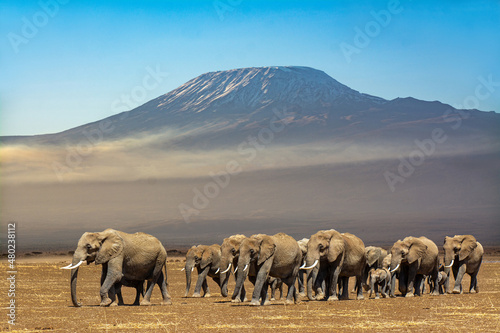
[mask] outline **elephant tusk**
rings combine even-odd
[[[400,265],[399,263],[392,271],[391,269],[391,273],[395,272],[399,267]]]
[[[221,274],[225,274],[226,272],[230,270],[232,264],[230,262],[227,268],[227,269],[222,272],[221,273]]]
[[[62,267],[60,268],[63,269],[73,269],[79,267],[84,261],[85,260],[81,260],[79,263],[73,266],[72,265],[72,264],[68,266]]]
[[[220,269],[219,267],[215,273],[215,274],[219,274],[218,273]]]
[[[191,272],[195,271],[194,270],[194,267],[192,267]]]
[[[451,265],[445,266],[444,267],[448,268],[452,266],[454,262],[454,260],[453,258],[450,264]]]
[[[246,265],[245,266],[243,270],[243,272],[247,270],[248,268],[248,264]]]
[[[312,269],[318,264],[319,260],[315,260],[315,262],[313,263],[314,264],[308,267],[304,267],[300,269],[306,270],[308,270]],[[303,267],[305,265],[304,263]]]
[[[234,271],[235,274],[238,270],[238,267],[236,267]]]
[[[302,266],[298,268],[300,269],[304,269],[306,266],[306,262],[304,261]]]
[[[185,269],[186,268],[182,268],[181,271],[184,271]]]

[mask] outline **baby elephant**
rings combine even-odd
[[[439,294],[445,294],[444,286],[448,278],[448,275],[442,270],[438,272],[438,284]],[[428,278],[428,283],[431,290],[432,290],[433,287],[431,279]]]
[[[375,292],[375,299],[379,299],[381,293],[384,298],[388,297],[390,293],[391,283],[391,274],[388,268],[379,268],[370,270],[368,277],[368,282],[370,286],[370,290],[369,297],[372,297],[372,292]],[[380,293],[378,288],[380,285]]]
[[[283,296],[283,283],[281,279],[279,278],[272,277],[268,277],[268,282],[271,288],[271,301],[277,300],[275,299],[275,295],[277,288],[280,292],[280,296],[279,299],[281,300]]]

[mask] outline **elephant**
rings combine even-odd
[[[439,294],[444,294],[445,292],[444,287],[448,279],[448,273],[444,271],[444,266],[440,266],[438,274],[438,286]],[[428,284],[430,289],[432,290],[433,288],[432,282],[430,278],[428,276]]]
[[[341,299],[348,299],[348,279],[352,276],[356,276],[356,281],[357,299],[364,299],[361,287],[361,282],[363,270],[366,262],[364,242],[354,235],[349,233],[342,234],[335,230],[330,230],[322,230],[311,236],[307,246],[307,253],[305,261],[301,269],[308,270],[307,275],[307,295],[310,300],[314,300],[312,294],[312,290],[318,279],[326,278],[326,289],[328,292],[328,301],[333,301],[338,300],[337,293],[337,286],[340,281],[341,289]],[[317,294],[316,299],[320,299]]]
[[[254,285],[254,289],[250,305],[256,306],[270,304],[267,299],[268,281],[268,276],[272,277],[279,278],[288,286],[288,292],[285,303],[290,304],[299,301],[295,286],[295,281],[297,277],[302,258],[302,253],[295,239],[290,236],[283,233],[279,233],[272,236],[262,234],[254,235],[243,240],[240,246],[238,262],[238,271],[242,273],[237,276],[236,286],[233,295],[233,299],[238,295],[248,274],[249,279]]]
[[[481,265],[484,252],[482,245],[471,235],[456,235],[453,237],[445,237],[443,248],[444,248],[444,265],[447,269],[451,268],[455,279],[455,284],[453,290],[450,290],[449,281],[449,277],[445,285],[446,293],[451,293],[458,294],[462,293],[462,279],[465,273],[469,274],[471,276],[471,280],[469,290],[470,293],[478,293],[477,280],[477,275]]]
[[[77,284],[78,267],[85,261],[89,264],[93,262],[97,265],[103,264],[100,293],[101,299],[100,306],[108,306],[113,302],[108,296],[109,290],[117,283],[124,281],[148,281],[147,290],[140,305],[150,305],[150,299],[155,284],[159,285],[163,296],[162,305],[171,304],[171,298],[167,290],[167,275],[166,264],[167,254],[165,249],[159,240],[153,236],[140,232],[130,234],[112,229],[107,229],[102,232],[87,232],[82,235],[75,250],[71,264],[62,268],[71,270],[71,277],[70,281],[72,302],[75,307],[82,306],[77,300],[76,290]],[[162,269],[165,269],[165,275],[163,275]]]
[[[231,267],[234,267],[235,280],[237,280],[238,274],[242,272],[237,272],[237,265],[239,257],[240,246],[242,241],[247,237],[241,234],[237,234],[224,239],[221,248],[221,257],[220,272],[221,290],[223,295],[228,295],[228,284],[229,278],[231,274]],[[246,292],[244,286],[242,286],[238,295],[237,295],[232,298],[232,302],[241,302],[245,301]]]
[[[373,294],[371,293],[375,292],[375,299],[380,299],[379,291],[378,287],[380,286],[380,292],[385,299],[390,294],[391,282],[391,274],[389,268],[380,268],[374,269],[373,267],[368,274],[368,281],[370,288],[369,298]]]
[[[422,281],[425,275],[430,275],[434,287],[431,291],[431,295],[439,295],[437,286],[438,270],[438,249],[435,243],[426,237],[421,237],[417,238],[412,236],[396,241],[391,249],[391,273],[395,271],[401,266],[401,271],[408,269],[404,274],[399,275],[400,290],[405,297],[413,297],[415,294],[419,296],[421,292]]]
[[[268,277],[268,283],[271,288],[271,301],[274,301],[275,299],[275,294],[276,290],[279,290],[280,292],[280,301],[283,297],[283,283],[280,278]]]
[[[195,268],[197,269],[198,275],[197,283],[192,297],[201,297],[201,289],[203,289],[203,297],[210,297],[210,292],[206,277],[209,276],[220,286],[220,282],[217,268],[213,269],[211,267],[215,267],[209,261],[209,254],[213,254],[213,252],[220,252],[220,247],[217,243],[211,246],[203,245],[192,246],[188,251],[186,255],[186,263],[184,268],[186,276],[186,289],[184,297],[188,297],[191,281],[191,275]],[[207,262],[202,267],[203,255],[208,249],[209,251],[206,258]],[[204,270],[210,263],[210,268],[205,273]],[[218,259],[217,264],[218,266],[220,259],[220,253],[217,255]],[[222,292],[223,296],[227,296],[227,289],[226,293]]]
[[[390,267],[392,256],[390,253],[383,259],[382,268],[386,268],[390,270],[391,274],[391,282],[389,296],[393,298],[395,297],[395,286],[396,280],[400,279],[401,281],[399,285],[399,290],[402,295],[406,295],[406,289],[407,291],[406,282],[407,270],[406,266],[403,270],[401,265],[395,270],[391,272]]]
[[[186,278],[186,288],[184,297],[188,297],[189,292],[191,284],[191,275],[195,268],[196,268],[199,276],[201,271],[200,268],[200,264],[203,253],[208,246],[206,245],[198,245],[196,246],[192,246],[188,251],[186,255],[186,259],[185,266],[182,270],[186,271],[185,272]],[[208,285],[205,281],[202,285],[203,290],[204,294],[208,297],[210,293]],[[201,292],[198,290],[198,294]]]
[[[370,246],[365,248],[365,252],[366,262],[363,272],[362,285],[367,292],[370,288],[368,281],[368,276],[371,269],[375,269],[382,268],[382,263],[384,259],[388,254],[386,250],[380,247]]]
[[[203,251],[199,267],[200,271],[198,277],[198,278],[193,297],[201,297],[200,292],[203,284],[207,285],[206,279],[208,275],[212,278],[217,285],[221,286],[220,277],[219,277],[221,258],[221,246],[218,244],[213,244],[213,245],[206,247],[205,251]],[[225,292],[221,287],[221,292],[222,296],[227,297],[227,289]],[[205,293],[204,297],[210,297],[209,293]],[[208,291],[208,285],[207,288]]]

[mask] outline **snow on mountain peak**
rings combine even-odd
[[[361,100],[373,98],[358,92],[340,83],[322,71],[307,67],[293,66],[274,66],[272,67],[253,67],[205,73],[187,82],[178,88],[162,96],[157,99],[159,109],[167,109],[174,112],[190,112],[198,113],[208,109],[215,111],[225,106],[238,107],[244,109],[258,109],[267,105],[277,102],[304,107],[333,105],[340,97],[351,100]]]

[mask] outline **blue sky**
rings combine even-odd
[[[454,106],[477,100],[479,110],[500,112],[500,2],[496,1],[259,1],[242,0],[172,1],[85,1],[69,0],[13,1],[0,3],[0,135],[20,135],[53,133],[103,118],[141,104],[171,90],[204,72],[254,66],[297,65],[317,68],[354,89],[388,99],[410,96],[426,100],[439,100]],[[480,79],[499,82],[481,90],[481,98],[477,98],[477,88],[481,83]],[[347,56],[340,46],[355,48],[355,52]],[[151,71],[161,71],[160,79],[155,81],[150,76]],[[131,103],[124,103],[122,98],[136,92]]]

